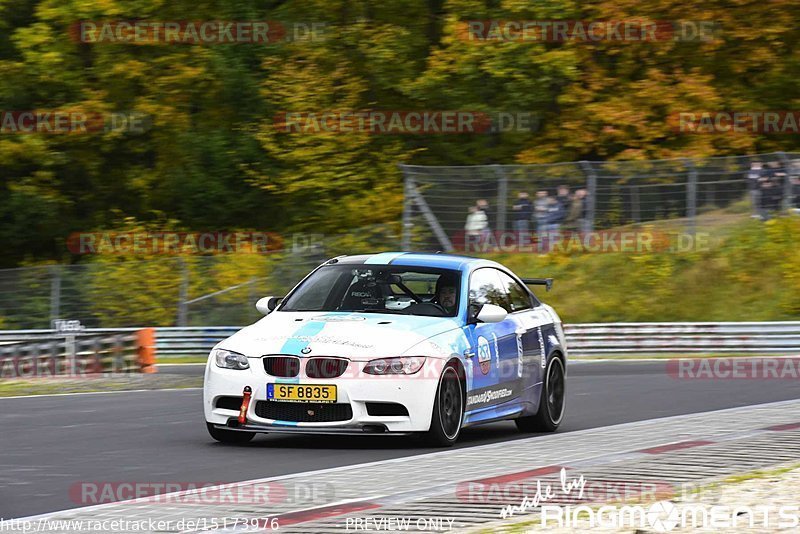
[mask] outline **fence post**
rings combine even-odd
[[[782,203],[782,209],[787,210],[791,209],[793,204],[793,198],[791,168],[791,164],[785,152],[777,152],[784,168],[784,173],[785,177],[784,182],[784,187]]]
[[[401,248],[402,251],[411,251],[411,247],[412,213],[413,207],[411,197],[412,199],[411,189],[413,186],[413,180],[406,170],[405,165],[399,164],[398,166],[403,173],[404,181],[404,193],[403,202]]]
[[[508,189],[508,179],[501,165],[495,164],[493,166],[498,177],[497,202],[497,216],[496,231],[502,232],[506,230],[507,209]]]
[[[641,223],[640,204],[639,186],[634,184],[630,186],[631,190],[632,214],[634,222],[638,224]]]
[[[178,258],[180,274],[181,278],[179,290],[178,303],[177,326],[187,326],[188,306],[188,297],[189,275],[187,267],[184,258]]]
[[[452,243],[433,212],[428,205],[426,201],[419,191],[414,183],[410,183],[410,192],[415,204],[420,210],[423,216],[433,232],[445,252],[449,253],[455,251]]]
[[[59,319],[60,313],[61,282],[61,269],[59,265],[54,265],[50,267],[51,277],[52,275],[51,282],[50,308],[50,324],[52,325],[53,320]]]
[[[597,184],[597,176],[590,162],[588,161],[579,161],[580,165],[586,176],[587,182],[586,186],[587,190],[587,198],[588,200],[587,207],[588,231],[593,233],[595,225],[596,202]]]
[[[688,171],[687,194],[687,229],[689,234],[694,236],[696,231],[697,199],[697,173],[696,168],[691,160],[687,158],[684,160]]]
[[[706,197],[706,203],[713,208],[716,207],[716,201],[715,188],[716,184],[708,184],[708,187]]]
[[[73,334],[67,334],[65,337],[65,352],[67,360],[68,374],[73,377],[77,377],[77,359],[76,336]]]
[[[246,304],[246,308],[248,309],[248,316],[254,317],[254,323],[257,318],[256,314],[258,313],[255,309],[255,304],[258,299],[256,295],[256,285],[257,279],[252,279],[248,284],[247,292],[248,300]]]

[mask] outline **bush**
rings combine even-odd
[[[764,223],[750,219],[725,229],[725,236],[713,242],[707,250],[687,253],[654,252],[642,254],[614,253],[557,252],[543,255],[529,254],[485,254],[487,258],[501,262],[522,276],[555,278],[554,290],[544,298],[556,308],[565,322],[710,321],[800,320],[800,217],[782,217]]]

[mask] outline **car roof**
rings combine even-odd
[[[440,253],[394,252],[381,252],[383,253],[337,257],[337,263],[346,264],[373,265],[393,265],[415,267],[429,267],[463,271],[470,270],[479,266],[500,266],[496,262],[472,257]]]

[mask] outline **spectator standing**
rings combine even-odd
[[[564,209],[565,213],[567,212],[571,203],[571,199],[569,187],[565,185],[560,185],[557,190],[557,194],[556,198],[561,205]]]
[[[479,199],[476,203],[477,209],[483,212],[486,216],[487,226],[487,230],[491,231],[491,228],[493,228],[494,219],[492,211],[487,200],[485,199]]]
[[[567,224],[571,230],[576,230],[582,234],[588,233],[587,201],[586,199],[587,191],[584,189],[577,189],[573,195],[569,210],[567,217]]]
[[[793,202],[792,206],[795,212],[800,212],[800,176],[794,176],[792,179],[793,186],[792,187],[793,198]]]
[[[550,198],[546,190],[539,190],[536,194],[536,198],[534,202],[534,218],[536,223],[537,243],[537,248],[539,252],[544,252],[544,248],[546,239],[549,204]]]
[[[548,194],[546,190],[539,190],[536,194],[536,199],[534,203],[534,215],[537,226],[537,233],[542,233],[546,231],[548,208],[549,207]]]
[[[513,212],[514,228],[515,232],[520,233],[525,232],[529,232],[530,224],[533,214],[533,205],[530,200],[527,192],[521,191],[518,196],[512,207]]]
[[[546,224],[547,232],[552,233],[558,232],[562,223],[566,220],[567,210],[566,205],[559,200],[558,197],[548,197],[548,208]]]
[[[467,236],[470,237],[481,236],[489,229],[488,220],[485,213],[481,210],[477,206],[470,206],[464,229]]]
[[[770,219],[772,214],[780,209],[781,199],[782,198],[780,185],[778,185],[778,179],[774,176],[765,176],[760,179],[760,206],[759,213],[762,221],[766,221]]]
[[[790,175],[792,186],[791,190],[792,198],[791,206],[795,212],[800,212],[800,159],[794,159],[790,168]]]
[[[548,206],[548,232],[558,232],[561,226],[566,220],[569,212],[571,201],[569,189],[566,185],[558,186],[557,197],[550,199]]]
[[[787,193],[787,182],[789,179],[790,168],[785,168],[778,162],[774,162],[774,167],[772,173],[772,178],[773,186],[777,191],[773,194],[778,198],[773,198],[773,210],[780,211],[784,208],[783,201]],[[790,201],[790,198],[785,200]]]
[[[772,194],[770,204],[771,211],[776,212],[781,212],[783,205],[783,200],[785,191],[784,182],[786,175],[785,173],[778,173],[772,180]]]
[[[753,217],[759,217],[761,203],[760,198],[761,187],[760,180],[764,175],[764,170],[760,161],[752,161],[747,176],[747,186],[753,213]]]

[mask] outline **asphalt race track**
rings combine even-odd
[[[416,438],[373,436],[357,437],[264,435],[245,446],[227,446],[216,443],[207,435],[202,415],[200,390],[182,390],[0,399],[0,517],[6,519],[83,506],[70,498],[69,487],[81,482],[231,482],[413,455],[434,450],[422,447]],[[559,432],[564,432],[661,417],[800,398],[800,384],[792,380],[680,380],[667,376],[664,362],[595,363],[576,363],[569,366],[567,416]],[[458,445],[462,448],[521,437],[510,421],[465,430]],[[200,367],[180,369],[180,373],[201,373]]]

